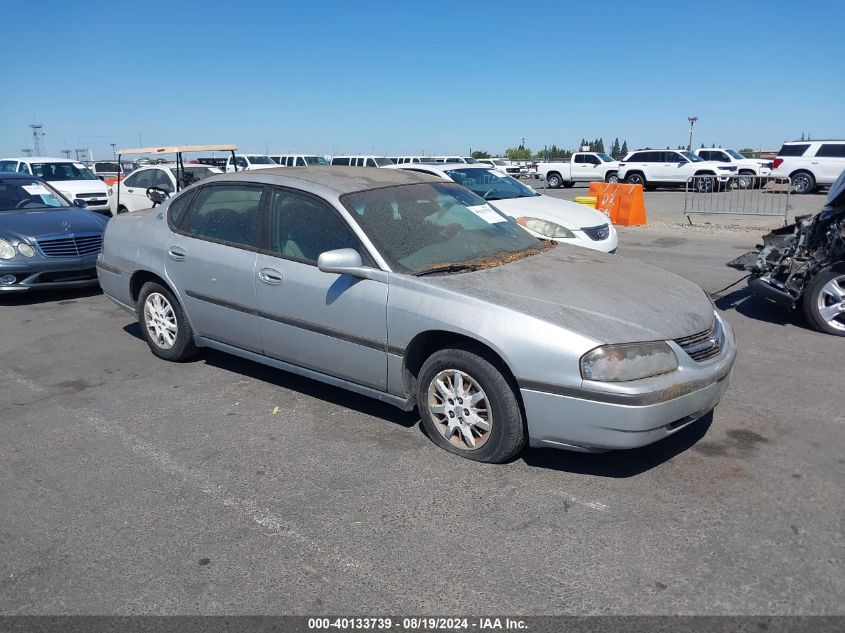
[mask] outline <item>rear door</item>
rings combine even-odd
[[[234,184],[212,184],[199,188],[189,208],[181,215],[168,244],[165,267],[168,276],[179,292],[181,300],[198,335],[260,354],[261,349],[258,326],[255,269],[258,248],[264,238],[260,213],[264,186],[239,182]]]
[[[815,157],[811,159],[811,165],[816,177],[817,183],[822,184],[832,184],[836,179],[845,169],[845,142],[838,143],[822,143],[816,153]]]
[[[264,354],[300,366],[385,391],[387,372],[387,335],[386,312],[388,284],[342,275],[321,272],[316,265],[320,252],[342,248],[353,248],[361,254],[365,264],[369,262],[366,250],[341,216],[328,202],[297,190],[274,188],[270,199],[269,220],[269,250],[257,256],[257,286],[259,325]]]
[[[153,186],[155,169],[143,169],[135,172],[119,183],[120,191],[120,200],[116,202],[131,212],[150,208],[153,204],[146,195],[147,188]]]

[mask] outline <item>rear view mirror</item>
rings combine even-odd
[[[327,273],[346,274],[360,278],[383,282],[387,282],[387,274],[383,271],[364,265],[361,256],[356,250],[348,248],[327,251],[320,254],[317,263],[319,271]]]
[[[146,196],[153,202],[153,206],[159,205],[166,201],[169,197],[168,192],[158,187],[149,187],[146,191]]]

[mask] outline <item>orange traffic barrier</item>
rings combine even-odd
[[[589,188],[589,195],[597,198],[596,209],[606,214],[614,224],[622,226],[646,225],[646,213],[642,186],[617,183],[593,182]]]

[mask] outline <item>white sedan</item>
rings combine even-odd
[[[177,170],[176,162],[142,167],[134,171],[126,178],[113,186],[114,190],[119,186],[119,197],[116,192],[110,196],[111,212],[113,216],[119,214],[151,208],[152,203],[145,193],[149,187],[157,187],[173,195],[177,190],[176,176]],[[185,176],[181,188],[212,175],[223,173],[219,168],[196,164],[186,164],[184,168]]]
[[[432,174],[449,179],[463,186],[489,201],[501,212],[516,219],[519,224],[535,236],[605,252],[614,253],[618,246],[618,235],[609,218],[604,214],[587,206],[540,194],[530,187],[509,176],[487,166],[459,164],[434,165],[416,164],[389,165],[385,168],[400,169]]]

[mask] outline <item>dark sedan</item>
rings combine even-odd
[[[98,284],[95,266],[97,257],[101,250],[103,234],[108,218],[72,204],[45,181],[27,174],[1,173],[0,178],[0,293],[19,292],[40,288],[79,287]]]

